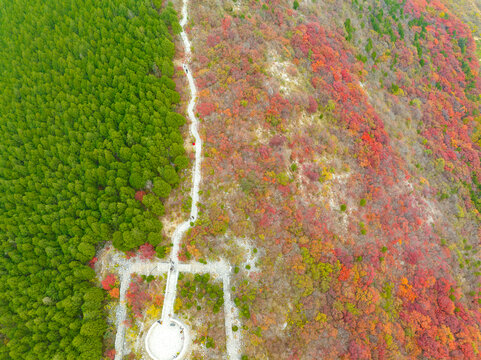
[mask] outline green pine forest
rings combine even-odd
[[[72,0],[7,0],[0,3],[0,167],[0,359],[101,359],[102,341],[106,325],[102,308],[104,297],[102,290],[94,286],[95,273],[87,264],[106,241],[112,240],[115,247],[124,251],[135,249],[147,242],[155,246],[159,254],[163,254],[168,243],[161,235],[162,224],[157,218],[164,213],[163,200],[179,182],[179,171],[188,166],[180,130],[186,119],[174,111],[181,96],[175,91],[173,58],[175,51],[172,39],[180,30],[176,13],[170,4],[160,9],[161,1],[118,0],[114,1]],[[150,181],[154,185],[141,202],[134,199],[136,191],[145,189]]]

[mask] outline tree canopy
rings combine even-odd
[[[110,240],[121,250],[131,250],[149,241],[158,247],[162,225],[158,218],[164,211],[160,196],[165,197],[179,181],[178,171],[186,165],[180,128],[186,120],[174,111],[180,97],[171,78],[174,72],[173,59],[175,52],[171,34],[181,31],[171,4],[160,11],[148,1],[125,0],[100,2],[91,0],[18,0],[4,3],[0,10],[0,192],[0,359],[100,359],[102,352],[102,337],[106,327],[102,314],[103,293],[93,287],[94,272],[87,264],[104,241]],[[135,200],[135,193],[155,178],[163,181],[161,194],[150,193],[144,202]]]

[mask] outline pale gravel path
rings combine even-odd
[[[115,360],[121,360],[123,356],[124,343],[125,337],[125,322],[127,314],[126,299],[126,292],[129,286],[131,275],[129,263],[125,259],[119,258],[120,261],[116,262],[119,266],[118,270],[120,279],[120,284],[119,303],[116,310],[116,319],[117,329],[115,341],[115,349],[116,351]]]
[[[190,130],[195,139],[195,161],[193,181],[193,187],[191,191],[192,205],[189,221],[182,223],[174,233],[174,244],[171,258],[174,262],[175,273],[172,276],[177,284],[178,272],[177,266],[178,260],[177,256],[179,243],[184,233],[190,226],[190,221],[195,221],[198,215],[199,187],[201,179],[202,145],[202,140],[198,133],[198,121],[193,111],[197,100],[197,90],[191,69],[188,64],[191,60],[191,44],[184,30],[188,17],[188,0],[183,0],[182,17],[180,24],[182,28],[181,37],[184,44],[185,58],[183,67],[188,79],[191,96],[187,111],[190,122],[191,120]],[[234,318],[238,318],[238,312],[232,301],[230,283],[231,267],[223,261],[219,262],[207,264],[216,273],[221,276],[223,280],[224,300],[224,313],[226,337],[226,345],[228,358],[234,360],[240,359],[240,331],[233,333]],[[164,313],[165,301],[162,315],[164,316],[168,312],[172,313],[176,292],[176,283],[175,287],[170,294],[172,298],[171,302],[167,303],[168,307]],[[200,270],[205,268],[196,263],[190,263],[193,271],[196,267]]]
[[[193,172],[193,186],[191,190],[192,205],[189,219],[178,226],[173,233],[172,240],[173,244],[169,262],[157,261],[149,261],[137,259],[128,260],[119,253],[115,254],[114,261],[118,266],[120,281],[120,287],[119,304],[116,311],[117,332],[115,342],[116,355],[114,360],[121,360],[124,354],[125,330],[124,322],[126,318],[127,310],[125,298],[129,286],[132,272],[141,275],[153,275],[157,276],[168,272],[167,277],[165,295],[161,318],[162,322],[172,318],[174,313],[173,309],[176,296],[178,278],[179,272],[196,273],[213,273],[222,278],[224,295],[224,312],[227,355],[228,359],[236,360],[240,358],[240,331],[233,332],[232,328],[233,324],[239,326],[238,311],[232,301],[230,281],[231,271],[231,266],[224,261],[212,262],[205,264],[195,262],[189,263],[179,263],[178,255],[180,242],[184,234],[190,228],[190,222],[196,222],[198,215],[199,189],[201,178],[202,146],[202,140],[198,132],[198,121],[194,113],[197,97],[197,89],[189,64],[191,60],[191,44],[184,30],[188,16],[188,0],[183,0],[182,19],[180,23],[182,28],[181,37],[184,45],[185,57],[183,68],[188,80],[191,96],[187,109],[188,117],[190,121],[190,131],[195,140],[195,162]]]
[[[202,144],[202,140],[198,132],[198,121],[193,111],[197,100],[197,90],[189,64],[191,60],[191,45],[184,30],[188,16],[188,0],[184,0],[182,10],[182,19],[180,22],[182,29],[181,36],[184,46],[185,57],[183,67],[188,79],[191,96],[187,110],[188,117],[190,121],[190,131],[195,140],[195,162],[193,172],[193,185],[191,192],[192,204],[189,219],[178,226],[174,232],[172,239],[173,246],[170,256],[170,260],[173,265],[168,274],[163,308],[161,320],[166,321],[168,317],[173,317],[173,310],[177,287],[178,275],[178,254],[180,242],[184,234],[190,228],[190,222],[196,222],[198,214],[199,186],[201,180]]]

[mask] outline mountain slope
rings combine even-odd
[[[202,216],[185,241],[184,257],[215,258],[230,254],[231,263],[242,263],[236,238],[249,238],[260,255],[255,269],[240,269],[234,285],[243,317],[246,356],[257,359],[368,358],[476,358],[481,344],[480,313],[479,194],[473,179],[480,177],[480,148],[471,138],[479,121],[479,65],[471,30],[441,1],[355,1],[351,4],[340,1],[291,2],[277,1],[246,1],[211,3],[196,1],[190,5],[195,10],[190,26],[195,58],[193,71],[200,91],[197,109],[205,135],[205,177]]]

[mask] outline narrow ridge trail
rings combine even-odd
[[[164,321],[173,317],[173,309],[176,296],[179,267],[185,272],[203,272],[204,269],[209,268],[210,272],[215,273],[221,277],[223,282],[224,298],[224,314],[226,338],[226,348],[228,358],[234,360],[240,359],[240,334],[232,330],[233,325],[241,325],[238,321],[238,311],[232,300],[230,284],[231,266],[223,261],[213,263],[209,263],[206,267],[196,263],[184,264],[179,264],[178,256],[179,244],[184,234],[190,227],[190,222],[196,222],[198,215],[199,188],[201,179],[202,145],[202,140],[198,132],[198,121],[195,115],[194,110],[197,99],[197,90],[193,76],[189,64],[191,61],[191,44],[185,32],[185,27],[188,17],[188,0],[183,0],[182,17],[180,24],[182,28],[181,36],[184,47],[184,55],[183,69],[188,79],[191,96],[187,110],[188,117],[190,121],[190,131],[195,139],[195,162],[193,172],[193,186],[191,190],[192,203],[189,219],[178,226],[174,232],[172,240],[173,245],[170,257],[171,266],[168,273],[166,288],[161,320]]]
[[[124,354],[125,330],[125,322],[127,313],[126,300],[126,294],[130,281],[132,273],[159,275],[168,271],[165,291],[165,295],[160,323],[166,323],[170,321],[180,321],[174,317],[174,304],[176,297],[179,271],[189,273],[208,273],[215,274],[223,280],[224,302],[224,312],[227,358],[234,360],[240,359],[240,332],[234,332],[232,329],[234,325],[241,326],[238,317],[238,310],[232,301],[230,284],[231,266],[223,260],[204,264],[194,262],[186,263],[179,263],[178,254],[180,242],[184,234],[190,227],[190,223],[197,221],[198,213],[199,190],[201,179],[202,147],[202,140],[198,132],[198,121],[194,112],[197,99],[197,89],[189,64],[191,60],[191,45],[184,28],[187,22],[188,14],[188,0],[184,0],[182,8],[182,18],[180,22],[182,29],[181,36],[184,47],[184,60],[182,66],[188,80],[191,97],[187,109],[187,114],[190,121],[189,131],[195,140],[195,162],[192,177],[193,185],[191,192],[192,204],[189,219],[178,225],[172,236],[172,247],[169,262],[161,261],[151,261],[127,260],[118,254],[114,259],[115,264],[119,267],[120,277],[120,289],[119,304],[116,313],[117,332],[115,342],[116,355],[114,360],[121,360]],[[182,354],[178,354],[180,359],[184,356],[186,349],[184,348]]]
[[[184,57],[183,68],[188,79],[191,96],[187,110],[187,114],[190,121],[190,132],[195,139],[195,161],[192,178],[193,178],[193,186],[191,190],[191,195],[192,201],[190,215],[188,220],[182,223],[175,229],[172,239],[173,244],[170,256],[171,266],[168,273],[164,302],[161,320],[164,321],[173,316],[173,308],[176,295],[177,284],[179,271],[178,270],[178,258],[179,244],[184,234],[190,228],[190,222],[196,222],[198,214],[199,188],[201,179],[202,141],[198,131],[198,121],[193,111],[197,100],[197,89],[189,65],[191,58],[191,45],[185,32],[184,28],[187,22],[187,12],[188,0],[184,0],[182,10],[182,19],[180,22],[182,29],[181,36],[184,46]]]

